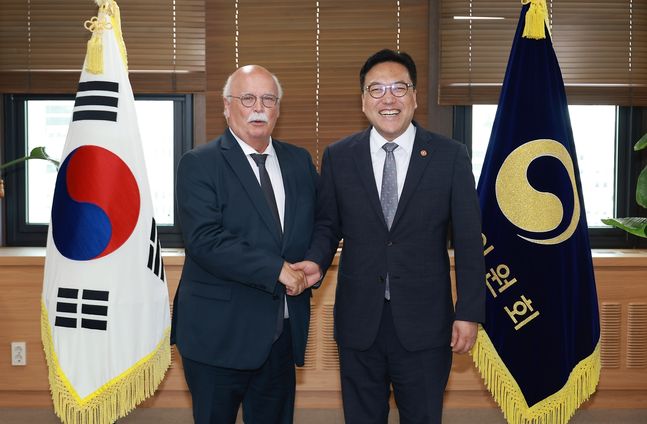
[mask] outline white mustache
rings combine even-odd
[[[247,122],[258,121],[266,122],[266,123],[270,121],[265,113],[252,112],[248,118]]]

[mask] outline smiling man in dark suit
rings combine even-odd
[[[389,412],[388,400],[392,384],[402,424],[441,423],[443,395],[450,371],[453,352],[465,353],[473,346],[477,332],[477,323],[484,319],[485,299],[484,272],[479,209],[470,160],[464,145],[425,130],[412,121],[416,106],[416,67],[409,54],[383,50],[368,58],[360,72],[362,108],[372,127],[331,145],[324,152],[313,242],[304,262],[293,265],[293,269],[304,270],[311,285],[331,263],[340,239],[344,241],[339,267],[335,309],[335,336],[338,344],[345,420],[350,424],[386,424]],[[450,228],[455,252],[457,300],[453,306],[447,243]]]
[[[278,117],[282,92],[278,79],[264,68],[250,64],[239,69],[230,76],[223,90],[224,112],[229,128],[219,138],[184,155],[179,164],[177,182],[177,200],[186,253],[184,266],[174,306],[172,337],[182,357],[186,380],[192,396],[194,420],[198,424],[234,424],[241,402],[245,423],[292,424],[295,392],[295,364],[303,366],[310,314],[310,293],[303,273],[289,268],[289,263],[302,259],[309,245],[313,228],[317,173],[306,150],[272,139],[271,135]]]

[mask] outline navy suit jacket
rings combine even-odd
[[[387,228],[382,211],[372,165],[369,140],[370,128],[331,145],[324,151],[317,207],[317,216],[313,241],[306,258],[315,261],[325,270],[331,263],[340,239],[344,242],[339,266],[335,308],[335,337],[340,346],[358,350],[368,349],[376,338],[383,306],[386,276],[389,275],[392,314],[399,340],[407,350],[414,351],[450,344],[453,319],[483,322],[485,305],[484,265],[480,221],[480,212],[469,158],[465,146],[455,141],[427,131],[417,125],[413,149],[403,189],[391,229]],[[457,286],[457,303],[453,305],[447,244],[448,231],[450,227],[454,244]]]
[[[259,184],[247,159],[231,133],[228,129],[221,137],[184,154],[178,168],[176,194],[180,221],[185,245],[185,262],[174,305],[172,328],[172,339],[177,345],[182,356],[210,365],[239,369],[254,369],[260,367],[268,356],[272,345],[285,287],[277,281],[284,260],[292,263],[302,259],[309,245],[313,228],[317,175],[308,152],[301,148],[273,140],[274,147],[280,164],[285,190],[284,235],[280,233]],[[310,315],[310,289],[295,297],[287,296],[295,364],[303,365]]]

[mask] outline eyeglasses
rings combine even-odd
[[[402,97],[406,95],[409,88],[415,88],[415,85],[412,83],[397,82],[390,84],[373,84],[364,88],[365,91],[373,98],[378,99],[383,97],[386,93],[388,88],[394,97]]]
[[[258,97],[252,94],[245,94],[241,96],[237,96],[229,95],[225,97],[231,98],[231,97],[239,99],[243,106],[249,108],[253,107],[256,103]],[[260,96],[261,102],[264,107],[271,108],[275,106],[279,102],[279,97],[272,95],[267,94]]]

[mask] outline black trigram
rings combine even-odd
[[[92,120],[111,121],[116,123],[117,117],[117,113],[119,86],[118,82],[102,81],[88,81],[79,83],[78,90],[75,101],[73,113],[73,121]]]
[[[165,277],[163,261],[161,254],[161,246],[159,240],[156,223],[153,217],[152,221],[150,237],[149,253],[147,266],[152,272],[164,282],[165,282]]]
[[[95,330],[107,330],[107,322],[109,291],[91,290],[87,289],[59,288],[56,309],[57,314],[55,320],[55,326],[71,328],[78,328],[78,324],[80,319],[80,327]],[[81,302],[79,303],[79,291],[83,292]]]

